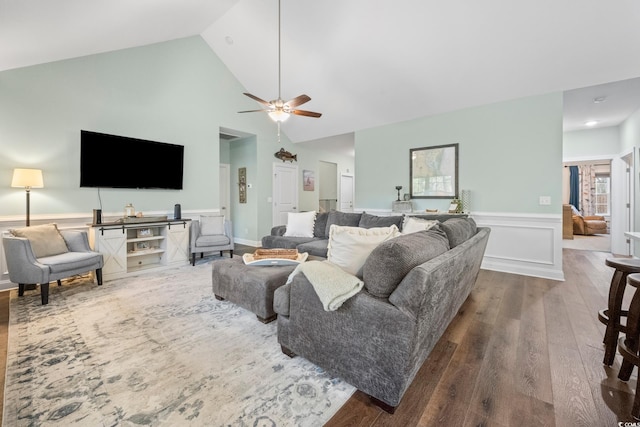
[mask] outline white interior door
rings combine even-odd
[[[219,180],[220,186],[219,190],[220,204],[220,211],[227,219],[231,219],[230,190],[230,164],[220,164],[220,175]]]
[[[273,212],[272,216],[273,226],[287,224],[288,212],[298,212],[298,169],[297,165],[287,164],[280,164],[274,163],[273,170]]]
[[[340,178],[340,193],[339,210],[343,212],[352,212],[354,205],[354,176],[351,174],[341,173]]]

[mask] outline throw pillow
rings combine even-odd
[[[225,235],[224,226],[224,221],[225,217],[221,215],[200,215],[200,235],[207,236],[221,235]]]
[[[477,233],[477,226],[475,222],[472,218],[452,218],[440,224],[441,227],[445,232],[449,240],[450,247],[453,248],[462,243]]]
[[[39,258],[56,255],[68,252],[68,248],[63,237],[57,228],[57,224],[45,224],[9,230],[13,236],[29,239],[35,257]]]
[[[373,250],[367,259],[363,267],[363,277],[367,291],[374,296],[388,298],[407,274],[415,267],[449,250],[449,242],[445,233],[437,225],[428,230],[404,235],[383,243]]]
[[[287,227],[284,236],[301,237],[307,237],[311,238],[314,237],[314,227],[316,215],[316,211],[310,211],[308,212],[295,213],[289,212],[288,214]]]
[[[341,226],[333,224],[330,228],[327,257],[329,261],[339,266],[344,270],[351,274],[362,277],[362,267],[370,253],[381,243],[400,235],[398,227],[394,225],[387,227],[380,227],[367,229],[359,227]]]
[[[402,229],[402,234],[408,234],[416,232],[421,231],[427,230],[431,228],[440,222],[436,220],[427,220],[423,219],[415,218],[409,216],[405,218],[405,220]]]
[[[334,211],[330,211],[328,216],[325,235],[328,237],[330,233],[330,228],[333,224],[341,226],[347,226],[358,227],[362,214],[358,213],[348,212]]]
[[[316,216],[314,228],[314,237],[323,238],[328,238],[328,234],[326,232],[326,226],[329,214],[329,212],[318,212]]]

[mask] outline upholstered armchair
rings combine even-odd
[[[90,248],[86,232],[74,230],[58,230],[54,223],[11,230],[3,235],[3,246],[10,280],[19,286],[19,296],[24,296],[25,284],[40,284],[41,300],[43,305],[48,304],[49,290],[49,283],[56,280],[59,287],[62,279],[76,275],[94,271],[98,285],[102,285],[102,277],[103,257],[101,253],[94,251]]]
[[[191,224],[190,231],[191,264],[195,265],[196,254],[200,253],[201,259],[205,252],[212,252],[219,251],[221,256],[223,256],[223,251],[229,251],[230,257],[233,258],[234,242],[232,227],[232,221],[224,219],[224,216],[208,216],[202,215],[199,220],[193,220]]]
[[[605,218],[602,216],[597,215],[589,216],[583,216],[576,208],[572,206],[573,234],[580,235],[607,234],[607,226]]]

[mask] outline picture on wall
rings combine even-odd
[[[457,198],[458,190],[458,144],[443,145],[410,149],[410,198]]]
[[[314,171],[310,170],[303,170],[303,190],[306,191],[314,191],[315,185],[315,178]]]

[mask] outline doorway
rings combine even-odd
[[[328,212],[337,209],[337,203],[338,199],[337,194],[338,190],[337,175],[337,165],[338,164],[324,161],[319,161],[319,190],[318,194],[319,200],[318,206],[319,212]]]
[[[354,185],[354,175],[350,173],[341,173],[340,176],[340,200],[339,198],[340,211],[347,212],[353,212],[354,204],[354,194],[355,190]]]

